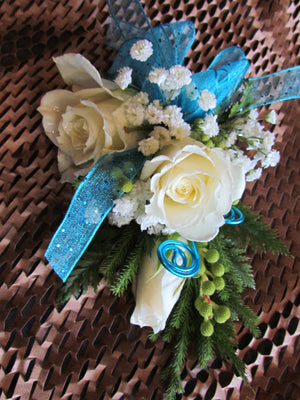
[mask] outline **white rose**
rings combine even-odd
[[[186,239],[196,241],[208,241],[214,238],[218,233],[219,228],[225,223],[224,216],[230,211],[232,203],[242,196],[245,186],[245,178],[242,168],[232,163],[227,152],[219,148],[208,148],[198,142],[188,139],[184,141],[178,141],[164,149],[160,155],[145,163],[141,175],[142,180],[151,177],[151,190],[153,194],[150,204],[146,206],[146,213],[155,217],[168,228],[177,232]]]
[[[180,278],[172,274],[163,267],[157,274],[158,262],[157,252],[156,246],[153,250],[151,255],[147,254],[144,255],[139,271],[138,276],[133,289],[136,301],[136,305],[130,321],[134,324],[141,326],[151,326],[155,334],[156,333],[164,329],[168,317],[180,295],[184,278]]]
[[[38,110],[43,116],[43,126],[46,134],[58,148],[58,166],[62,176],[62,181],[73,181],[76,176],[85,175],[97,160],[105,153],[116,151],[123,151],[137,146],[138,137],[136,133],[126,134],[123,128],[126,124],[123,104],[129,95],[122,95],[113,82],[102,80],[99,73],[86,59],[78,54],[68,54],[54,59],[64,80],[78,91],[74,92],[66,90],[56,90],[46,93],[42,99]]]

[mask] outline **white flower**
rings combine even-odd
[[[249,182],[256,180],[260,178],[262,174],[262,168],[256,168],[258,169],[254,169],[250,170],[250,171],[246,176],[246,181]]]
[[[73,92],[66,90],[56,90],[46,93],[42,99],[38,111],[43,115],[43,125],[45,132],[50,139],[58,148],[58,165],[62,181],[73,181],[77,176],[86,174],[100,157],[109,152],[125,150],[136,147],[139,136],[138,132],[128,136],[123,129],[125,114],[123,104],[130,96],[119,91],[117,85],[109,81],[102,80],[97,70],[83,57],[78,54],[67,54],[55,59],[60,72],[67,83],[80,90]]]
[[[174,127],[170,128],[170,136],[175,138],[176,139],[180,140],[185,138],[189,136],[191,132],[191,130],[190,125],[186,123],[182,123],[182,124],[176,127]]]
[[[170,68],[166,80],[160,85],[163,90],[173,91],[174,90],[178,90],[185,86],[190,84],[191,82],[191,71],[187,68],[183,66],[179,65],[175,65]]]
[[[153,47],[151,42],[147,40],[140,40],[138,41],[132,45],[130,52],[131,57],[136,60],[143,62],[145,62],[153,53]]]
[[[114,81],[123,91],[125,89],[131,84],[132,80],[132,69],[128,67],[124,67],[120,69],[117,76]]]
[[[207,114],[205,117],[205,119],[201,127],[202,131],[207,135],[210,137],[212,137],[218,135],[219,131],[219,127],[217,121],[217,116],[215,116],[211,114]]]
[[[141,179],[147,179],[151,176],[151,190],[153,194],[149,205],[146,205],[146,214],[153,216],[168,228],[178,232],[184,239],[199,241],[209,241],[218,234],[219,227],[224,224],[224,215],[229,212],[232,202],[240,198],[244,190],[245,180],[242,168],[231,163],[228,153],[219,148],[210,149],[189,138],[184,141],[175,141],[165,148],[161,153],[150,161],[146,161],[141,174]]]
[[[155,126],[152,132],[151,131],[151,136],[158,140],[160,149],[161,149],[167,145],[170,141],[171,139],[169,130],[161,126]]]
[[[151,83],[154,83],[158,85],[159,86],[165,81],[168,75],[168,71],[164,68],[153,68],[152,72],[151,70],[148,78]]]
[[[232,131],[227,138],[225,142],[225,146],[228,148],[229,148],[236,142],[237,138],[238,135],[236,131]]]
[[[265,121],[271,124],[276,124],[277,116],[276,112],[275,110],[271,110],[270,113],[267,114],[265,118]]]
[[[215,108],[217,104],[217,101],[214,93],[209,92],[207,89],[204,89],[201,93],[198,103],[199,107],[204,111],[206,111],[211,110]]]
[[[263,152],[267,152],[271,151],[271,149],[275,141],[275,137],[273,133],[268,131],[264,132],[264,135],[262,143],[262,149],[265,151]]]
[[[143,105],[148,105],[149,103],[149,98],[147,93],[145,92],[139,92],[139,93],[135,95],[132,99],[134,102],[139,103]]]
[[[274,167],[277,165],[280,159],[280,155],[279,151],[275,150],[270,151],[267,156],[263,161],[262,159],[261,164],[263,168]]]
[[[180,126],[180,125],[184,124],[183,116],[181,108],[178,107],[174,105],[171,105],[166,107],[163,111],[163,123],[169,127],[169,128],[176,127]]]
[[[141,326],[151,326],[155,334],[156,333],[164,329],[168,317],[179,297],[182,289],[183,278],[179,278],[167,271],[165,268],[161,267],[161,270],[157,274],[158,261],[156,245],[151,255],[145,254],[140,266],[137,279],[133,288],[136,301],[136,305],[130,321],[133,324]]]
[[[157,125],[161,123],[162,123],[164,117],[164,113],[162,109],[159,105],[159,103],[152,103],[150,104],[149,104],[146,111],[146,115],[145,117],[148,122],[152,125]]]
[[[129,224],[134,218],[134,216],[138,206],[138,201],[130,196],[123,196],[123,197],[114,201],[115,205],[111,212],[110,212],[108,216],[110,224],[113,225],[120,227]]]
[[[157,152],[159,149],[159,141],[153,137],[149,137],[149,138],[141,140],[138,144],[139,144],[138,149],[144,156],[148,156],[153,154]]]
[[[249,115],[249,119],[256,121],[259,115],[259,114],[257,110],[258,109],[252,108],[250,111]]]
[[[242,169],[243,173],[245,174],[251,170],[256,166],[258,160],[255,157],[253,160],[243,154],[243,152],[239,150],[235,150],[229,149],[227,152],[230,158],[233,165],[237,166]]]
[[[126,117],[128,121],[129,124],[133,126],[139,126],[143,124],[145,117],[145,110],[142,104],[134,102],[135,101],[130,101],[125,108]]]

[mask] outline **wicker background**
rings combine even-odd
[[[77,300],[72,298],[59,313],[55,308],[55,295],[60,283],[43,256],[49,242],[64,214],[72,196],[71,186],[60,184],[56,164],[56,150],[43,133],[40,116],[36,110],[44,92],[64,86],[51,57],[66,52],[81,52],[103,73],[107,72],[115,53],[105,46],[108,11],[104,0],[19,0],[0,1],[0,144],[0,202],[1,212],[0,255],[0,398],[28,400],[83,399],[162,399],[161,367],[168,361],[169,351],[162,342],[154,344],[147,340],[148,330],[129,325],[133,304],[130,294],[120,299],[111,296],[104,282],[100,282],[96,295],[91,289]],[[299,260],[251,253],[258,289],[244,293],[248,303],[260,315],[263,337],[255,341],[242,326],[237,326],[239,341],[239,354],[247,364],[251,383],[256,395],[233,374],[231,368],[215,360],[209,369],[200,370],[193,359],[189,360],[183,370],[184,399],[296,400],[300,398],[299,373]],[[253,77],[299,64],[299,6],[297,1],[280,0],[216,0],[146,0],[145,10],[153,25],[179,20],[193,20],[197,30],[196,40],[189,54],[187,65],[194,72],[203,70],[220,50],[234,44],[241,46],[250,62]],[[278,113],[278,144],[282,157],[278,166],[265,172],[260,182],[249,185],[243,202],[249,204],[279,231],[282,238],[295,256],[299,256],[299,144],[299,100],[272,105]]]

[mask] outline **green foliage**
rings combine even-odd
[[[251,81],[244,79],[243,84],[244,88],[243,89],[243,93],[241,99],[238,101],[233,103],[233,104],[230,108],[228,118],[229,119],[242,116],[249,112],[250,108],[253,103],[252,96],[252,90]]]
[[[243,223],[235,226],[222,226],[221,232],[230,238],[234,244],[240,246],[245,251],[247,245],[255,251],[260,249],[264,252],[268,251],[274,254],[281,254],[290,256],[290,254],[284,243],[280,240],[278,235],[274,229],[270,229],[267,223],[260,221],[260,216],[252,212],[249,206],[244,206],[239,203],[238,207],[242,212],[245,218]]]

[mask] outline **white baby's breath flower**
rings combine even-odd
[[[159,149],[159,141],[153,137],[148,137],[150,138],[144,139],[139,142],[138,151],[142,152],[142,153],[144,156],[148,156],[156,153]]]
[[[275,137],[273,133],[268,131],[267,130],[264,134],[262,145],[264,152],[268,152],[272,150],[271,149],[275,141]]]
[[[218,135],[219,131],[219,127],[217,121],[217,116],[215,116],[211,114],[207,114],[201,127],[204,133],[210,137],[214,137],[214,136]]]
[[[250,170],[250,171],[246,176],[246,180],[247,182],[251,182],[260,178],[262,174],[262,168],[256,168],[258,169],[254,169]]]
[[[154,83],[158,85],[159,86],[165,81],[168,75],[168,71],[164,68],[153,68],[152,72],[151,70],[148,77],[148,78],[151,83]]]
[[[186,123],[182,123],[182,124],[176,127],[172,127],[170,130],[170,135],[176,139],[179,140],[183,139],[189,136],[191,132],[191,130],[190,125]]]
[[[280,159],[280,155],[279,151],[275,150],[270,151],[267,156],[263,161],[262,159],[261,164],[263,168],[274,167],[277,165]]]
[[[153,53],[153,47],[151,42],[147,40],[140,40],[138,41],[132,45],[130,52],[131,57],[136,60],[143,62],[145,62]]]
[[[145,117],[145,108],[139,103],[137,103],[132,101],[131,100],[125,109],[126,111],[126,117],[129,124],[133,126],[139,126],[143,124]]]
[[[253,108],[252,110],[251,108],[249,115],[249,119],[254,120],[256,121],[258,117],[259,113],[258,113],[257,109]]]
[[[225,142],[225,146],[228,148],[229,148],[236,142],[237,138],[238,135],[236,131],[232,131],[227,138]]]
[[[228,153],[233,164],[242,168],[244,174],[248,173],[251,170],[256,166],[258,160],[254,158],[255,159],[251,159],[245,155],[243,153],[241,150],[234,150],[230,149],[229,148]]]
[[[131,84],[132,80],[132,69],[129,67],[124,67],[120,69],[118,74],[115,80],[114,80],[117,85],[123,90],[125,89]]]
[[[149,98],[147,93],[145,92],[139,92],[138,94],[133,97],[133,101],[134,101],[143,105],[148,105],[149,103]]]
[[[165,108],[163,112],[164,113],[163,118],[163,123],[169,127],[171,128],[173,127],[177,127],[183,124],[184,123],[183,116],[182,112],[180,108],[174,105],[170,105]]]
[[[185,86],[190,84],[191,82],[191,71],[187,68],[183,66],[179,65],[173,65],[168,72],[168,75],[166,79],[161,86],[162,89],[171,91],[174,90],[178,90]]]
[[[266,115],[265,120],[267,122],[271,124],[276,124],[277,115],[275,110],[272,110],[271,112]]]
[[[146,115],[145,117],[150,124],[152,125],[156,125],[162,123],[164,117],[164,113],[162,109],[159,104],[156,104],[152,103],[148,105],[146,111]]]
[[[120,227],[124,225],[128,225],[134,218],[134,215],[136,211],[138,206],[138,202],[137,199],[133,198],[130,196],[123,196],[123,197],[114,201],[115,205],[111,212],[110,212],[108,216],[110,225],[114,225]]]
[[[215,108],[217,104],[217,102],[215,94],[210,92],[206,89],[204,89],[201,93],[198,103],[199,107],[204,111],[206,111],[211,110]]]
[[[158,140],[160,149],[161,149],[169,143],[171,139],[169,130],[161,126],[155,126],[152,132],[151,131],[151,136]]]

